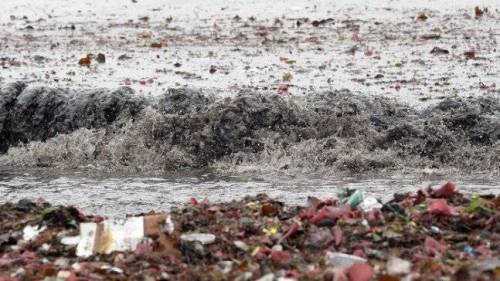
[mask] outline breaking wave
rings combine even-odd
[[[51,167],[67,169],[85,168],[110,171],[125,171],[142,172],[211,169],[220,173],[265,172],[272,171],[295,172],[360,172],[414,169],[455,169],[464,173],[483,171],[494,173],[500,172],[500,101],[490,97],[450,98],[421,110],[385,98],[354,95],[347,91],[328,92],[302,97],[247,93],[224,99],[205,95],[200,91],[185,89],[170,90],[158,100],[149,100],[135,95],[132,90],[124,88],[113,91],[99,90],[83,94],[48,88],[30,88],[20,82],[2,88],[0,107],[0,138],[4,155],[0,156],[0,165],[31,167]]]

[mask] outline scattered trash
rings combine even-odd
[[[173,208],[170,213],[152,213],[118,219],[84,215],[74,208],[25,201],[0,205],[0,209],[5,216],[0,225],[0,280],[5,280],[7,272],[20,280],[127,280],[141,278],[147,280],[312,280],[379,281],[410,280],[416,276],[425,276],[426,280],[498,280],[500,263],[497,256],[500,243],[498,232],[498,219],[500,215],[500,197],[496,195],[465,196],[457,191],[455,185],[449,182],[436,189],[421,190],[414,194],[396,194],[393,199],[383,205],[372,197],[363,198],[361,190],[340,192],[337,198],[321,199],[310,197],[304,207],[291,207],[261,194],[226,203],[192,200],[182,208]]]
[[[160,213],[158,214],[153,214],[142,217],[130,217],[126,219],[117,219],[107,220],[97,223],[82,223],[80,226],[80,239],[77,248],[76,255],[80,257],[88,257],[95,253],[106,254],[116,251],[134,251],[143,238],[147,235],[157,234],[161,232],[160,222],[164,222],[166,218],[166,214]],[[65,242],[68,242],[67,238]]]

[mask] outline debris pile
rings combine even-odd
[[[365,197],[361,191],[345,190],[328,199],[309,198],[305,206],[287,206],[262,194],[225,203],[214,203],[192,199],[186,206],[174,208],[168,213],[148,213],[121,219],[84,215],[75,208],[58,206],[26,200],[0,205],[0,280],[283,280],[385,281],[400,280],[498,280],[500,273],[500,195],[465,196],[457,191],[453,183],[449,182],[437,189],[420,190],[414,194],[395,194],[391,201],[383,203],[372,197]]]

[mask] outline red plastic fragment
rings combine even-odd
[[[298,216],[301,220],[310,219],[313,217],[314,217],[314,210],[310,208],[306,209],[303,209],[298,215]]]
[[[311,223],[316,224],[320,223],[325,220],[327,219],[334,220],[341,218],[351,218],[352,216],[352,212],[351,207],[347,205],[342,205],[344,206],[336,207],[324,207],[311,219]]]
[[[439,257],[446,252],[447,248],[446,244],[442,242],[440,242],[429,236],[427,236],[425,240],[425,246],[424,244],[425,251],[429,256],[434,257]]]
[[[194,198],[190,198],[190,202],[192,206],[197,206],[198,205],[198,201]]]
[[[272,260],[277,263],[280,264],[288,264],[291,260],[291,255],[288,253],[284,251],[273,250],[270,255]]]
[[[452,213],[451,209],[448,205],[445,199],[439,199],[434,201],[429,205],[429,210],[431,214],[438,215],[451,215]]]
[[[348,276],[350,281],[370,281],[374,274],[374,271],[372,267],[366,263],[357,263],[353,265],[347,270],[347,274]]]
[[[288,91],[289,85],[287,84],[280,84],[278,88],[278,92],[279,94],[283,94],[288,93]]]
[[[450,182],[448,182],[446,183],[438,189],[432,192],[431,196],[434,198],[450,198],[454,193],[456,188],[454,183]]]
[[[334,226],[333,229],[332,229],[335,241],[335,245],[337,246],[341,245],[344,239],[344,235],[342,229],[338,226]]]
[[[298,231],[300,227],[298,223],[294,222],[290,227],[287,232],[283,235],[282,240],[286,239],[295,235]]]

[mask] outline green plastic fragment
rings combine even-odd
[[[347,204],[351,206],[351,208],[356,208],[363,200],[363,195],[361,191],[360,190],[356,190],[349,198],[347,201]]]
[[[492,210],[484,206],[484,202],[479,196],[475,195],[476,196],[473,196],[471,201],[467,207],[466,210],[471,213],[479,211],[484,211],[488,213],[492,212]]]

